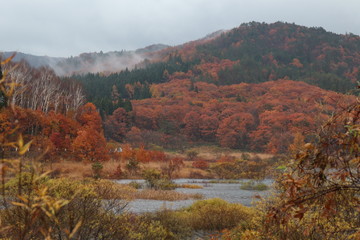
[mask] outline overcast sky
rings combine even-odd
[[[329,31],[337,33],[352,33],[360,35],[360,0],[0,0],[0,51],[18,51],[38,55],[60,56],[64,57],[75,56],[83,52],[126,50],[132,50],[157,43],[176,45],[203,37],[208,34],[221,29],[231,29],[247,22],[254,21],[271,23],[278,21],[283,21],[308,26],[322,27]]]

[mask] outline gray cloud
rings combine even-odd
[[[245,22],[256,21],[269,23],[279,21],[284,21],[307,26],[320,26],[331,32],[342,33],[350,32],[360,35],[360,18],[358,14],[360,7],[360,1],[355,0],[261,0],[120,0],[12,0],[1,3],[1,18],[0,25],[1,33],[0,50],[6,51],[15,50],[38,55],[63,56],[77,55],[82,52],[105,51],[103,52],[126,49],[130,50],[139,48],[156,43],[175,45],[200,38],[219,29],[231,29]]]

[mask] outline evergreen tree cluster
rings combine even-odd
[[[193,64],[192,62],[183,62],[182,58],[178,55],[170,55],[168,60],[164,62],[152,63],[146,63],[149,61],[144,61],[145,67],[143,68],[136,68],[132,70],[126,69],[118,73],[115,73],[105,76],[99,73],[95,74],[90,73],[85,75],[77,75],[72,77],[82,83],[87,96],[87,100],[95,104],[100,109],[102,114],[109,115],[120,106],[127,111],[132,111],[130,100],[150,98],[151,96],[150,89],[150,85],[154,83],[162,83],[168,81],[168,74],[172,74],[175,72],[187,72]],[[118,92],[118,99],[113,99],[112,93],[114,85]]]

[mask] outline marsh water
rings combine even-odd
[[[202,186],[204,188],[200,189],[178,188],[174,191],[185,193],[193,194],[197,193],[202,195],[203,199],[220,198],[232,203],[240,203],[246,206],[251,206],[254,201],[256,201],[255,196],[259,196],[263,197],[267,195],[271,192],[271,186],[274,180],[267,179],[260,182],[264,183],[269,186],[269,190],[264,191],[248,190],[244,190],[240,189],[242,183],[225,183],[227,182],[212,183],[212,180],[208,179],[177,179],[173,181],[178,184],[194,184]],[[165,208],[174,210],[189,206],[189,205],[198,200],[184,200],[174,201],[152,200],[136,199],[138,200],[131,201],[128,206],[128,210],[135,213],[152,212]],[[135,181],[143,184],[144,180],[118,180],[117,182],[122,184],[126,184]],[[249,180],[243,179],[244,183]]]

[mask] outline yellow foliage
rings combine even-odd
[[[240,224],[247,225],[252,219],[255,215],[254,209],[244,206],[240,204],[229,203],[221,199],[216,198],[214,199],[202,200],[196,202],[188,208],[184,210],[184,215],[189,217],[188,221],[192,223],[191,224],[194,229],[203,230],[217,230],[230,229],[235,227]]]

